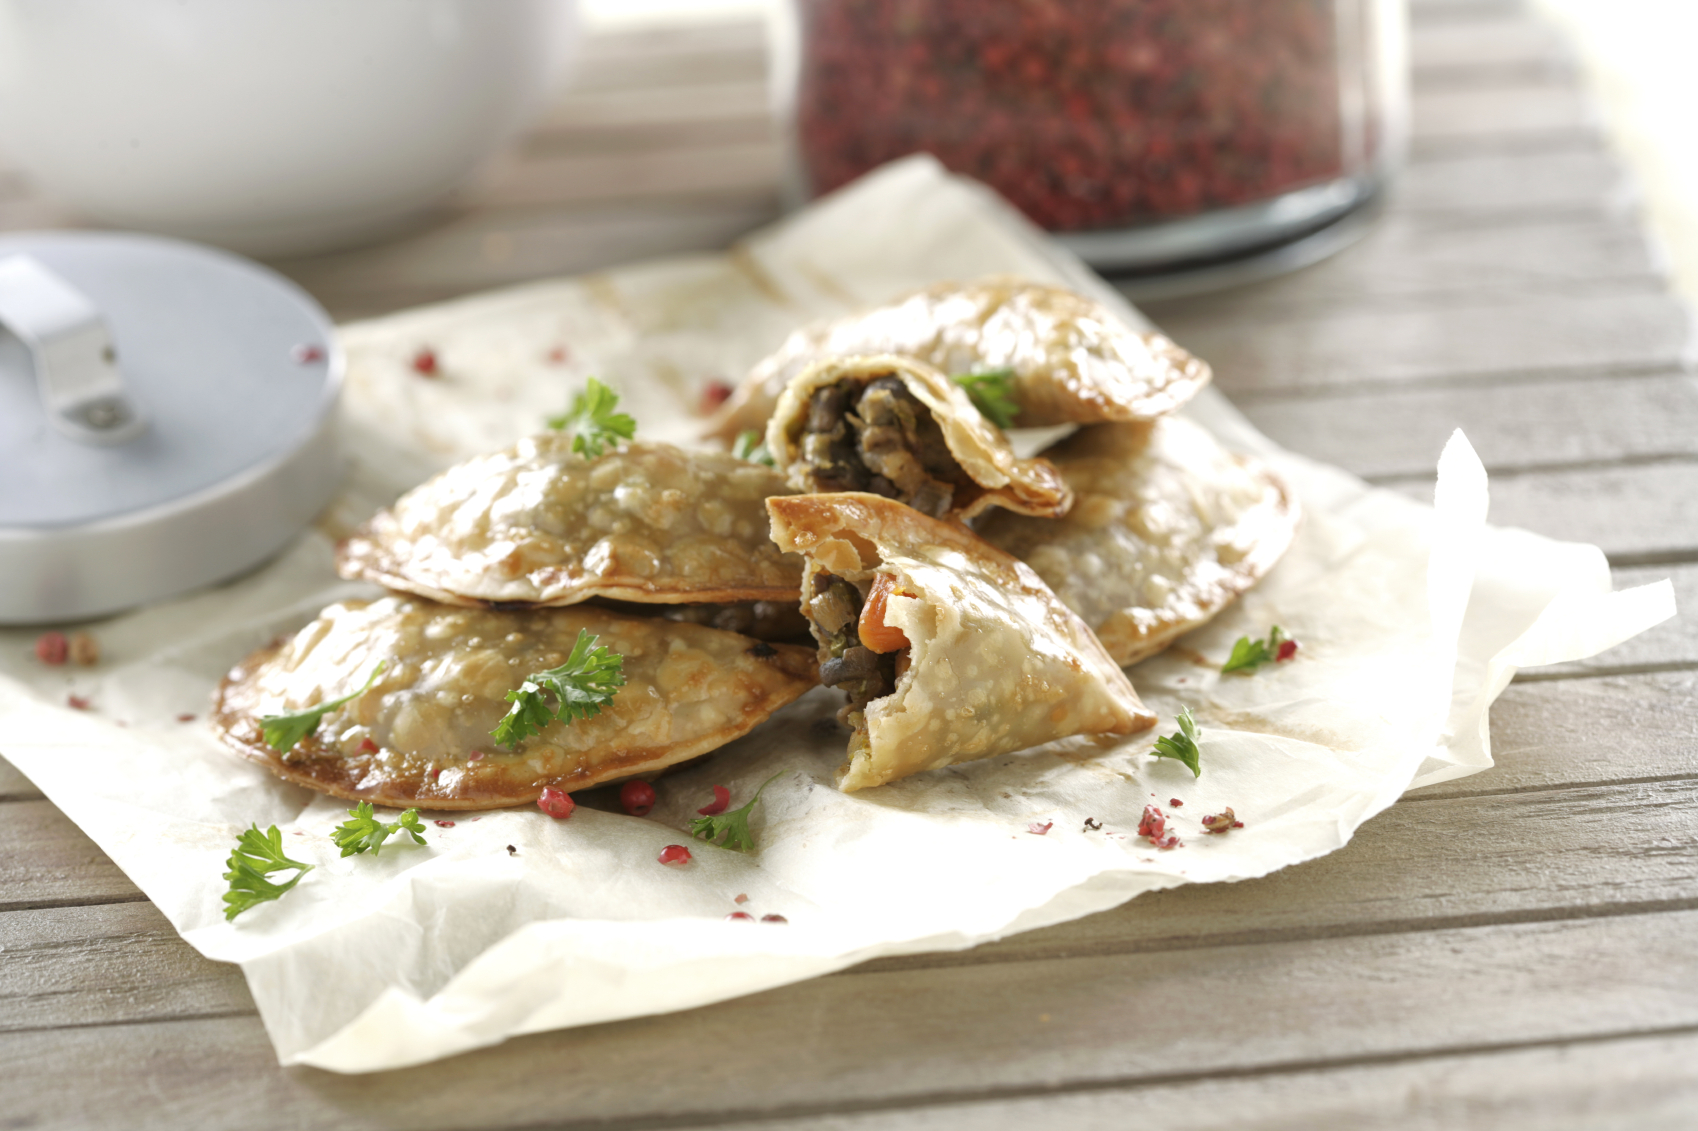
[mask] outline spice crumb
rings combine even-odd
[[[192,713],[181,713],[176,716],[176,720],[180,723],[187,723],[194,722],[198,716]]]
[[[734,897],[734,902],[740,905],[747,902],[749,898],[746,893],[741,893]]]
[[[1040,823],[1034,822],[1029,824],[1027,829],[1028,833],[1041,836],[1046,835],[1053,825],[1053,822],[1048,822]]]
[[[85,711],[91,709],[92,704],[90,699],[81,696],[73,695],[67,695],[67,705],[73,709]]]
[[[734,391],[729,384],[721,380],[711,380],[704,386],[701,393],[698,412],[702,415],[710,415],[728,400]]]
[[[455,827],[456,822],[452,820],[446,820],[438,819],[433,822],[436,826],[444,828],[450,828]]]
[[[1093,818],[1087,817],[1084,822],[1083,831],[1099,831],[1104,826]]]
[[[1178,798],[1170,798],[1169,804],[1172,807],[1178,808],[1183,806],[1183,801]]]
[[[68,653],[71,661],[81,666],[94,666],[100,662],[100,648],[96,639],[88,632],[78,632],[71,636],[68,643]]]
[[[518,854],[516,847],[511,844],[507,844],[506,849],[510,856],[517,856]]]
[[[416,352],[411,361],[411,366],[420,376],[433,377],[437,375],[439,363],[436,355],[431,348],[422,348]]]
[[[1204,816],[1201,820],[1206,833],[1213,834],[1226,833],[1232,829],[1244,827],[1243,821],[1238,821],[1232,807],[1225,807],[1220,814]]]
[[[67,638],[62,633],[51,631],[40,634],[37,638],[34,647],[36,656],[41,662],[50,666],[58,666],[65,663],[69,655],[69,646]]]
[[[773,923],[786,924],[788,921],[785,916],[778,914],[767,914],[762,916],[760,921],[766,923]]]

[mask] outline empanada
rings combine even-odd
[[[1069,612],[1030,569],[961,526],[929,518],[893,501],[862,493],[779,497],[768,500],[776,543],[806,556],[806,612],[820,644],[821,681],[849,692],[843,719],[852,727],[848,761],[838,776],[844,791],[880,785],[920,771],[1023,749],[1075,734],[1127,734],[1152,727],[1157,718],[1143,706],[1131,684],[1078,617]]]
[[[1063,520],[1039,521],[1012,515],[989,515],[978,530],[988,540],[1030,565],[1068,606],[1091,625],[1115,661],[1127,665],[1163,649],[1175,637],[1209,620],[1271,568],[1290,545],[1299,521],[1299,509],[1282,481],[1265,464],[1226,452],[1206,430],[1180,417],[1145,423],[1088,426],[1047,451],[1077,494],[1075,506]]]
[[[1036,515],[1060,515],[1071,505],[1071,495],[1055,468],[1042,459],[1018,460],[1002,432],[985,420],[959,385],[925,363],[889,355],[828,359],[803,370],[786,388],[768,425],[766,445],[791,488],[800,492],[866,491],[898,500],[930,516],[963,521],[992,505]]]
[[[800,562],[782,555],[766,537],[765,497],[789,491],[773,469],[722,453],[690,452],[665,444],[635,443],[591,460],[575,454],[565,432],[528,437],[509,449],[460,463],[403,496],[338,547],[338,570],[345,578],[364,579],[447,603],[502,608],[569,605],[593,597],[639,602],[716,603],[795,600],[799,592]]]
[[[813,649],[769,644],[708,627],[624,616],[591,606],[515,612],[458,608],[393,596],[331,605],[294,637],[259,651],[230,672],[220,686],[213,724],[229,747],[289,781],[341,797],[399,807],[482,809],[528,803],[550,786],[569,792],[619,778],[652,772],[713,750],[743,734],[815,685]],[[563,664],[581,628],[600,638],[599,644],[623,656],[625,683],[598,715],[568,723],[556,721],[505,750],[490,735],[510,707],[504,696],[531,675]],[[324,716],[314,732],[282,754],[263,742],[261,717],[304,710],[358,690],[381,660],[389,664],[368,692]]]
[[[1013,370],[1012,396],[1020,411],[1013,422],[1019,427],[1152,419],[1185,404],[1210,378],[1209,366],[1159,334],[1136,332],[1100,303],[1066,289],[998,275],[968,283],[942,282],[885,306],[797,329],[774,354],[759,362],[712,419],[705,434],[730,443],[742,430],[763,430],[785,386],[809,364],[828,357],[887,353],[919,359],[949,375],[993,369]]]

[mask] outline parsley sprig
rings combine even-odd
[[[511,747],[524,738],[536,734],[557,719],[568,723],[599,714],[603,705],[610,703],[626,680],[622,670],[623,656],[597,644],[600,639],[582,628],[565,663],[553,669],[530,675],[518,688],[507,693],[506,700],[514,704],[490,734],[501,745]],[[547,695],[553,695],[556,704],[553,710],[548,706]]]
[[[744,852],[752,850],[755,846],[753,836],[748,826],[748,819],[766,786],[781,775],[775,774],[762,784],[750,801],[739,809],[721,814],[697,817],[691,821],[689,830],[692,836],[720,847]]]
[[[370,850],[375,854],[380,854],[382,844],[394,833],[405,830],[418,845],[426,843],[422,824],[416,808],[405,809],[397,822],[386,824],[375,819],[372,803],[361,801],[348,813],[351,819],[338,826],[331,835],[343,858]]]
[[[1152,751],[1158,757],[1177,759],[1193,772],[1194,777],[1200,777],[1200,751],[1197,744],[1198,728],[1187,706],[1181,709],[1177,717],[1179,731],[1173,735],[1158,738]]]
[[[1013,397],[1014,371],[1010,368],[999,368],[970,373],[953,375],[951,379],[965,390],[974,405],[984,417],[1001,429],[1011,428],[1021,408]]]
[[[596,378],[589,377],[584,393],[576,395],[567,413],[547,419],[548,427],[557,430],[567,430],[573,433],[572,451],[588,458],[600,457],[608,446],[616,447],[619,440],[633,438],[637,422],[629,415],[615,412],[620,396]]]
[[[264,716],[260,719],[263,738],[267,745],[279,752],[287,752],[303,739],[316,731],[324,715],[365,694],[388,665],[386,659],[377,664],[362,687],[351,694],[305,710],[280,715]]]
[[[1220,670],[1222,674],[1238,671],[1253,671],[1262,664],[1275,661],[1278,657],[1281,645],[1290,639],[1279,626],[1274,625],[1266,641],[1242,636],[1235,642],[1230,657]]]
[[[263,834],[255,824],[241,834],[227,864],[230,870],[223,877],[229,881],[229,889],[223,896],[226,921],[233,921],[238,915],[262,902],[275,901],[296,885],[314,866],[293,860],[284,855],[281,846],[281,832],[275,824]],[[269,874],[285,870],[294,870],[296,875],[285,883],[272,883]]]
[[[770,467],[775,466],[775,461],[760,432],[751,429],[740,432],[733,443],[732,454],[738,458],[766,465]]]

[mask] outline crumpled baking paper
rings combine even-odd
[[[721,254],[684,257],[483,295],[347,327],[346,429],[354,464],[347,493],[317,529],[254,575],[97,625],[109,661],[89,673],[44,668],[28,658],[31,631],[0,632],[0,749],[121,866],[202,954],[241,964],[281,1062],[355,1073],[411,1065],[530,1032],[694,1007],[833,971],[881,955],[954,949],[1095,912],[1156,888],[1250,878],[1333,851],[1406,789],[1489,768],[1486,709],[1518,668],[1591,656],[1673,614],[1668,583],[1614,594],[1599,550],[1486,526],[1486,475],[1460,433],[1443,452],[1433,508],[1276,449],[1212,390],[1186,411],[1230,446],[1268,458],[1293,485],[1307,515],[1296,544],[1270,577],[1216,620],[1130,672],[1162,725],[1125,741],[1071,739],[845,796],[830,784],[845,747],[834,693],[818,689],[705,763],[661,780],[657,809],[645,820],[583,806],[566,822],[531,809],[426,816],[427,847],[392,842],[380,855],[340,859],[328,835],[349,806],[281,782],[223,750],[204,721],[219,676],[252,649],[302,625],[330,600],[374,591],[334,578],[332,538],[435,469],[532,432],[594,373],[619,387],[645,436],[691,442],[704,383],[734,380],[798,323],[881,301],[931,281],[1006,271],[1077,286],[1139,320],[1117,295],[988,192],[920,157],[896,164]],[[287,853],[316,867],[294,891],[229,923],[222,918],[225,860],[242,828],[280,825]],[[747,856],[691,841],[683,829],[719,783],[740,803],[774,774],[752,822],[761,847]],[[1236,637],[1263,635],[1277,623],[1302,643],[1297,659],[1246,676],[1217,674]],[[1187,704],[1201,725],[1202,777],[1148,752]],[[1161,851],[1134,832],[1146,804],[1159,804],[1183,846]],[[1206,835],[1200,818],[1231,806],[1245,827]],[[658,864],[660,850],[688,843],[695,861],[681,870]],[[437,376],[426,379],[410,363],[426,347],[437,356]],[[66,709],[73,692],[93,709]]]

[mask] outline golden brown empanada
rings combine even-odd
[[[802,604],[820,644],[821,682],[847,690],[851,699],[842,717],[853,728],[848,761],[838,776],[844,791],[879,785],[917,772],[1026,748],[1075,734],[1128,734],[1153,726],[1157,717],[1145,709],[1128,679],[1078,618],[1067,610],[1031,570],[959,525],[931,519],[893,501],[862,493],[778,497],[768,500],[775,542],[806,557],[806,598]]]
[[[925,363],[890,355],[828,359],[803,370],[787,387],[768,426],[766,445],[791,488],[801,492],[866,491],[898,500],[930,516],[962,521],[993,505],[1035,515],[1060,515],[1071,505],[1071,494],[1054,468],[1042,459],[1018,460],[1002,432],[985,420],[959,386]]]
[[[730,443],[742,430],[763,430],[787,384],[808,365],[828,357],[889,353],[921,360],[949,375],[1005,368],[1013,373],[1012,396],[1020,410],[1014,422],[1017,427],[1151,419],[1179,408],[1211,379],[1208,366],[1159,334],[1136,332],[1100,303],[1066,289],[998,275],[968,283],[942,282],[885,306],[797,329],[772,355],[758,363],[709,424],[705,434]]]
[[[806,647],[770,644],[703,626],[624,616],[591,606],[515,612],[458,608],[393,596],[331,605],[294,637],[258,651],[229,673],[220,687],[213,723],[226,745],[289,781],[340,797],[399,807],[486,809],[528,803],[550,786],[569,792],[619,778],[650,773],[716,749],[743,734],[815,685],[815,651]],[[563,665],[581,628],[623,657],[624,684],[598,715],[568,723],[556,721],[507,750],[497,745],[490,733],[510,708],[504,696],[533,674]],[[389,665],[366,693],[324,716],[316,731],[282,754],[263,742],[261,717],[304,710],[358,690],[381,660]]]
[[[522,440],[512,448],[461,463],[409,492],[338,547],[338,571],[349,579],[366,579],[450,604],[505,608],[569,605],[593,597],[639,602],[680,603],[791,601],[799,594],[800,562],[782,555],[766,536],[765,497],[789,491],[773,469],[722,453],[691,452],[664,444],[635,443],[590,460],[573,453],[567,433],[547,433]]]
[[[978,529],[985,538],[1030,565],[1096,633],[1115,660],[1127,665],[1161,650],[1176,637],[1210,619],[1269,570],[1290,545],[1299,521],[1299,508],[1280,479],[1262,463],[1226,452],[1206,430],[1184,419],[1170,418],[1143,424],[1109,424],[1086,427],[1047,451],[1078,495],[1072,511],[1062,520],[1040,521],[1013,515],[989,515]]]

